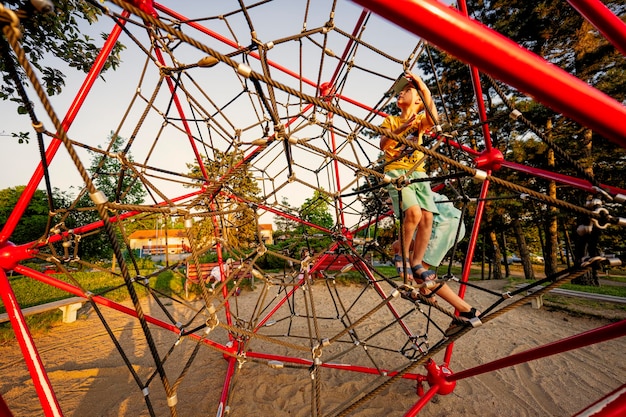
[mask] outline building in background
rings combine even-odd
[[[138,230],[133,233],[129,237],[131,251],[136,249],[140,251],[140,257],[152,255],[175,254],[187,253],[190,252],[189,242],[186,233],[185,229],[172,229],[166,230],[161,229],[157,230]]]
[[[259,224],[259,232],[262,240],[265,245],[272,245],[274,244],[273,235],[273,225],[271,224]]]

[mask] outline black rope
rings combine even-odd
[[[36,114],[17,71],[13,57],[10,52],[10,48],[4,37],[0,37],[0,50],[2,54],[5,68],[9,74],[20,97],[21,102],[29,114],[32,124],[35,128],[37,136],[37,141],[40,154],[40,158],[44,173],[44,177],[47,195],[49,211],[52,214],[55,210],[55,204],[53,199],[52,190],[47,160],[45,153],[45,146],[43,140],[43,130],[41,122],[37,118]],[[48,223],[46,227],[46,234],[50,228],[51,218],[48,218]]]
[[[514,119],[520,121],[534,133],[551,149],[561,158],[576,170],[577,174],[588,181],[593,185],[599,188],[599,184],[591,172],[588,171],[559,146],[547,135],[538,128],[529,120],[520,113]],[[512,103],[506,96],[502,90],[491,76],[486,76],[486,78],[510,111],[516,110]]]

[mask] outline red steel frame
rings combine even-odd
[[[550,64],[494,31],[468,18],[467,7],[464,0],[458,1],[460,12],[434,0],[398,0],[393,2],[382,0],[352,0],[437,46],[469,64],[470,68],[488,153],[491,145],[478,75],[479,69],[534,97],[540,102],[598,132],[622,147],[626,147],[626,107],[566,72]],[[615,45],[624,53],[624,45],[626,41],[626,25],[609,11],[599,0],[567,0],[589,20]],[[462,280],[467,281],[485,205],[483,199],[487,194],[489,182],[484,181],[473,227]],[[525,353],[523,360],[531,360],[564,351],[572,341],[565,339],[539,349]],[[622,395],[610,400],[611,406],[618,414],[611,414],[600,411],[597,416],[621,415],[626,414],[626,397]],[[579,336],[580,347],[596,343],[596,331]],[[515,364],[514,359],[506,359],[482,366],[494,370]],[[446,387],[444,383],[462,378],[443,375],[441,385],[434,384],[429,392],[437,392]],[[405,416],[415,416],[427,402],[423,398]],[[621,321],[619,330],[611,334],[611,338],[624,336],[625,321]],[[452,344],[445,353],[444,365],[451,361]],[[550,173],[543,172],[546,178],[562,180],[563,176],[550,177]],[[572,180],[571,185],[586,185],[579,180]],[[461,286],[460,295],[464,295],[465,286]],[[465,376],[473,375],[472,370],[467,370]],[[551,85],[551,89],[545,89],[545,85]]]
[[[467,9],[463,0],[459,2],[460,12],[434,0],[353,0],[366,8],[399,25],[470,64],[472,79],[479,106],[479,116],[484,123],[486,117],[479,78],[479,69],[533,96],[548,106],[602,134],[620,146],[626,147],[626,108],[616,101],[520,47],[516,44],[467,17]],[[31,258],[40,244],[14,246],[9,239],[43,177],[43,166],[39,165],[0,234],[0,295],[5,305],[46,416],[56,416],[62,414],[36,348],[5,272],[12,270],[79,296],[87,297],[81,289],[19,264],[23,260]],[[419,381],[428,380],[430,388],[405,415],[416,416],[434,395],[449,393],[457,380],[626,335],[626,321],[622,321],[512,356],[457,373],[451,373],[447,367],[451,359],[452,347],[448,347],[442,367],[430,362],[426,365],[427,377],[409,373],[403,377]],[[621,51],[625,53],[626,26],[598,0],[567,0]],[[121,32],[122,20],[112,31],[61,124],[68,131]],[[574,186],[584,190],[591,190],[591,184],[585,181],[501,160],[504,166]],[[603,417],[626,414],[626,385],[598,401],[606,408],[595,415]],[[472,259],[485,206],[483,200],[490,185],[486,181],[482,187],[473,230],[471,234],[467,262]],[[156,14],[155,9],[182,21],[188,21],[184,16],[151,1],[132,1],[149,13]],[[223,414],[236,361],[235,357],[228,357],[229,365],[223,388],[218,416]],[[272,66],[320,90],[331,91],[339,68],[329,83],[319,86],[284,67],[270,62]],[[247,356],[311,365],[308,360],[249,351]],[[99,296],[93,296],[90,300],[135,317],[136,311]],[[235,48],[236,43],[191,21],[192,27]],[[180,328],[146,315],[147,322],[178,333]],[[486,155],[489,169],[491,142],[487,125],[483,124],[486,152],[474,156]],[[62,142],[54,139],[45,153],[49,165]],[[339,369],[378,374],[379,370],[366,367],[340,365]],[[203,343],[211,344],[227,352],[236,352],[237,346],[227,347],[203,338]],[[200,167],[204,167],[188,127],[187,133]],[[338,94],[339,99],[372,111],[369,107]],[[173,97],[181,118],[185,119],[178,97]],[[365,10],[353,30],[356,34],[366,15]],[[263,209],[302,221],[268,206]],[[87,231],[101,226],[101,221],[82,228]],[[626,193],[616,187],[607,187],[610,193]],[[243,158],[248,161],[257,155],[260,148]],[[462,280],[468,280],[469,269],[466,264]],[[335,165],[337,186],[340,190],[339,171]],[[8,408],[0,396],[0,411]],[[277,308],[260,321],[261,326]],[[132,216],[137,213],[126,213],[118,219]],[[173,94],[175,89],[168,78],[168,84]],[[544,85],[552,85],[553,89],[545,90]],[[351,47],[347,44],[344,57]],[[322,263],[320,258],[313,268]],[[336,365],[322,364],[328,368]],[[179,198],[188,198],[194,193]],[[465,287],[461,286],[461,296]]]

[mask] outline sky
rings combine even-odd
[[[105,146],[111,131],[118,131],[123,138],[135,138],[131,151],[134,160],[169,171],[184,173],[196,155],[176,122],[168,123],[178,114],[171,109],[169,94],[156,93],[153,108],[145,104],[156,91],[159,70],[145,59],[145,54],[123,33],[119,40],[128,47],[122,54],[122,65],[99,78],[85,100],[68,132],[71,139],[93,147]],[[268,58],[277,65],[269,70],[273,79],[300,91],[299,80],[279,69],[285,68],[316,83],[330,80],[338,66],[338,59],[321,53],[322,35],[312,35],[301,43],[284,40],[303,31],[306,15],[306,29],[321,27],[328,21],[332,1],[318,0],[307,10],[305,1],[276,0],[249,11],[257,38],[263,43],[273,42],[275,46],[267,51]],[[262,128],[273,127],[263,106],[242,92],[245,86],[229,66],[221,63],[212,68],[194,72],[184,81],[190,97],[199,103],[182,102],[188,118],[191,111],[202,112],[204,121],[192,124],[193,133],[220,150],[230,147],[233,132],[239,131],[243,143],[263,136]],[[297,207],[313,195],[315,187],[331,190],[338,185],[343,189],[357,184],[354,169],[341,164],[335,168],[318,153],[292,146],[293,165],[287,169],[284,144],[276,144],[255,160],[256,173],[263,194],[270,194],[269,203],[287,198],[291,207]],[[0,189],[27,184],[39,162],[38,145],[28,117],[17,115],[15,104],[0,101],[1,126]],[[352,58],[355,66],[342,74],[341,94],[365,106],[373,106],[380,102],[402,70],[402,66],[361,44]],[[190,18],[207,18],[198,22],[236,44],[247,45],[251,42],[250,30],[243,15],[227,13],[239,9],[236,1],[205,2],[206,1],[162,1],[162,5]],[[319,124],[328,122],[327,115],[307,114],[318,122],[317,127],[301,120],[287,126],[291,138],[308,140],[314,146],[329,150],[330,141],[337,140],[337,155],[364,166],[378,155],[377,139],[360,138],[353,143],[345,137],[356,126],[335,115],[333,123],[346,133],[335,138],[316,136],[320,130]],[[420,39],[375,16],[370,16],[361,38],[370,45],[400,60],[407,59]],[[77,191],[84,184],[65,149],[61,147],[50,166],[52,185],[63,191]],[[82,73],[65,67],[66,83],[62,94],[49,98],[59,118],[63,119],[85,77]],[[334,18],[334,26],[347,33],[352,33],[362,11],[361,7],[349,1],[339,1]],[[285,123],[305,105],[276,89],[278,112]],[[205,53],[185,45],[173,45],[173,54],[164,58],[186,64],[197,62]],[[223,54],[233,53],[233,47],[195,30],[187,30],[188,35]],[[189,192],[178,183],[153,178],[155,185],[170,197]],[[95,26],[84,26],[85,33],[98,40],[100,32],[108,33],[112,27],[111,19],[103,18]],[[344,50],[348,38],[330,33],[326,47],[337,56]],[[360,118],[367,118],[369,111],[341,100],[339,104],[343,110]],[[36,103],[37,114],[47,130],[55,130],[30,88],[27,93]],[[145,48],[149,48],[145,30],[137,25],[128,25],[129,29]],[[10,134],[30,131],[30,143],[19,144]],[[84,165],[89,166],[92,157],[83,149],[75,148]],[[257,72],[264,71],[258,61],[250,56],[248,63]],[[314,88],[304,84],[302,92],[315,95]],[[380,124],[382,117],[369,118],[373,124]],[[211,128],[203,126],[209,117]],[[241,146],[245,152],[253,147]],[[59,61],[54,57],[49,57],[50,62]],[[240,62],[241,54],[233,58]]]

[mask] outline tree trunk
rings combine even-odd
[[[518,244],[520,256],[524,271],[525,279],[535,279],[534,271],[532,267],[532,263],[530,261],[530,254],[527,247],[521,223],[518,217],[514,217],[512,222],[513,226],[514,233]]]
[[[502,229],[501,234],[501,240],[503,251],[503,253],[501,249],[501,252],[498,258],[499,263],[501,258],[504,262],[505,276],[506,278],[510,277],[510,267],[507,258],[507,247],[506,236],[503,229]]]
[[[597,227],[593,227],[590,233],[582,235],[577,235],[575,243],[575,263],[580,264],[583,258],[588,256],[593,257],[599,255],[598,242],[600,235],[600,231]],[[595,263],[594,267],[587,273],[573,280],[572,283],[582,285],[595,286],[599,286],[598,272],[599,268]]]
[[[544,271],[547,276],[555,274],[557,270],[558,231],[557,226],[557,211],[556,207],[548,206],[548,211],[544,227],[545,227],[545,234],[546,238],[544,252]],[[557,189],[555,181],[550,181],[548,185],[548,195],[556,200],[557,197]],[[548,166],[552,168],[555,166],[554,150],[550,149],[548,151],[547,158]],[[549,137],[551,137],[552,119],[547,120],[546,127]]]
[[[568,230],[564,227],[565,247],[565,262],[568,268],[572,267],[571,266],[571,262],[574,258],[573,253],[572,244]]]
[[[485,280],[485,263],[486,255],[485,257],[486,249],[486,239],[487,237],[485,232],[483,232],[482,246],[481,255],[481,280]]]
[[[115,253],[113,253],[111,263],[111,272],[114,273],[115,273],[116,269],[116,257]]]
[[[492,260],[493,268],[493,279],[499,280],[503,278],[501,269],[500,264],[500,259],[502,258],[502,254],[497,240],[497,236],[496,231],[492,230],[488,233],[493,246],[493,262]]]
[[[577,236],[575,244],[575,262],[580,263],[581,259],[586,256],[597,256],[599,252],[597,245],[600,234],[600,230],[596,227],[593,227],[590,233],[581,236]],[[595,286],[599,286],[598,273],[598,267],[594,266],[594,268],[588,273],[572,281],[572,283],[583,285]],[[592,142],[593,132],[589,129],[584,131],[583,140],[583,145],[586,159],[591,160],[592,150]],[[585,170],[589,173],[593,175],[593,169],[591,163],[589,163]],[[589,219],[584,219],[587,224]]]

